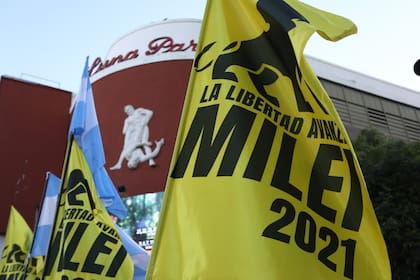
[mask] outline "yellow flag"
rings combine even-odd
[[[63,180],[62,189],[59,195],[59,203],[49,248],[45,262],[44,273],[45,279],[132,279],[133,271],[133,264],[124,247],[117,230],[106,210],[98,198],[91,172],[82,151],[76,141],[72,140],[70,146],[68,161]]]
[[[319,10],[295,0],[208,0],[200,37],[198,51],[194,62],[158,227],[147,275],[147,279],[227,279],[262,279],[266,280],[289,279],[391,279],[387,250],[349,137],[330,99],[303,56],[303,50],[308,39],[315,31],[326,39],[334,41],[356,32],[356,26],[348,19]]]
[[[12,205],[9,217],[2,257],[0,263],[0,279],[22,279],[26,273],[26,280],[39,279],[41,273],[40,269],[36,269],[42,266],[42,258],[34,258],[29,260],[27,259],[33,237],[33,234],[30,228],[24,219],[16,209]]]

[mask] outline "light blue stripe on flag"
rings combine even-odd
[[[53,174],[48,171],[46,181],[45,194],[41,203],[41,207],[40,211],[39,220],[37,224],[34,235],[34,240],[32,245],[31,254],[32,257],[41,256],[45,256],[47,251],[50,236],[56,210],[57,199],[60,187],[60,179]]]
[[[104,167],[105,163],[105,158],[102,140],[97,117],[88,70],[88,59],[87,57],[83,73],[80,90],[77,96],[69,131],[69,138],[73,134],[79,145],[82,149],[92,173],[95,183],[96,189],[101,200],[109,212],[121,219],[126,218],[127,211],[113,183]]]
[[[123,229],[116,225],[116,227],[119,233],[124,246],[128,253],[131,257],[133,261],[134,267],[134,273],[133,280],[141,280],[145,279],[146,272],[150,257],[149,253],[134,241]]]

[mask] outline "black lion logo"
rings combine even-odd
[[[236,74],[228,70],[229,66],[236,65],[248,69],[248,74],[255,87],[261,95],[274,105],[280,106],[279,100],[274,95],[267,92],[265,86],[271,85],[279,79],[278,73],[263,65],[269,65],[277,70],[284,76],[289,78],[292,84],[299,112],[313,112],[312,106],[306,101],[301,87],[302,83],[305,83],[315,99],[325,113],[326,111],[316,97],[310,88],[302,78],[302,74],[299,68],[292,44],[288,34],[290,30],[296,27],[295,20],[299,21],[308,22],[308,20],[295,10],[283,1],[263,0],[257,1],[257,9],[266,21],[270,25],[270,29],[257,37],[252,39],[239,42],[233,42],[223,49],[223,53],[216,58],[214,62],[212,76],[213,79],[225,79],[238,82],[238,78]],[[217,42],[212,42],[204,47],[202,51],[197,55],[194,65],[198,72],[202,71],[212,65],[213,61],[201,68],[198,67],[201,57]],[[262,71],[256,72],[263,67]]]

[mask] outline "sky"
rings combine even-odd
[[[45,84],[70,91],[78,91],[85,58],[90,56],[90,62],[98,56],[104,58],[110,46],[122,36],[142,26],[165,19],[174,19],[185,18],[202,19],[207,0],[121,0],[117,1],[103,0],[73,0],[69,1],[47,0],[2,0],[0,7],[0,76],[5,75]],[[305,54],[337,65],[393,84],[420,92],[420,76],[416,76],[413,71],[413,65],[420,57],[420,20],[418,16],[420,9],[420,0],[385,1],[381,0],[307,0],[302,2],[345,17],[353,21],[358,26],[358,33],[345,38],[337,42],[326,41],[316,34],[311,37],[305,49]]]

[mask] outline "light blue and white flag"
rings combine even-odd
[[[30,254],[32,258],[33,257],[41,256],[45,256],[48,248],[49,240],[56,210],[57,199],[60,187],[60,179],[52,173],[47,172],[45,185],[44,196],[41,202],[40,212],[39,217],[36,228],[34,233],[34,237]]]
[[[92,91],[88,70],[88,58],[86,58],[80,89],[76,97],[74,109],[69,131],[69,139],[72,134],[82,149],[91,170],[95,183],[98,194],[104,205],[110,213],[122,219],[127,215],[127,211],[114,185],[105,168],[105,158],[100,130],[99,128],[95,106]]]
[[[145,279],[145,277],[150,258],[150,254],[133,240],[122,228],[117,225],[116,226],[119,233],[124,246],[128,253],[131,257],[134,264],[134,273],[133,280],[141,280]]]

